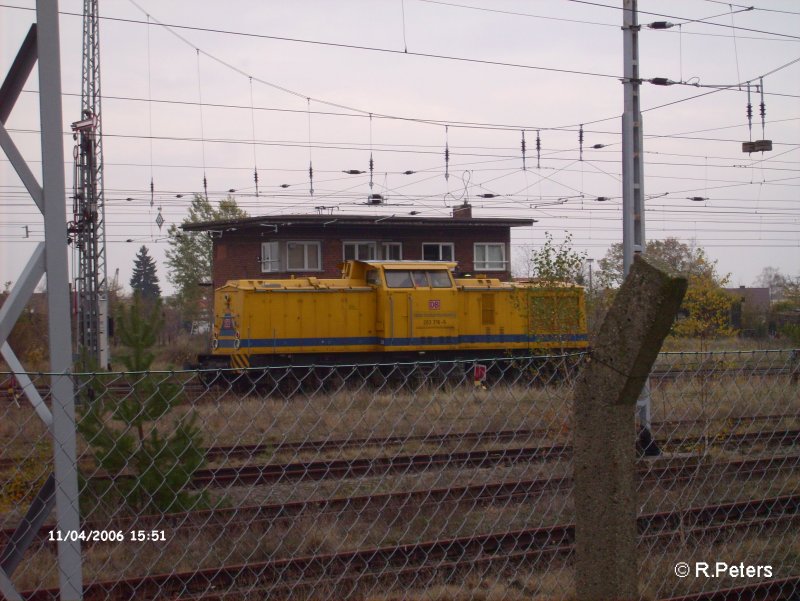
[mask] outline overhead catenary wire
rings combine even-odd
[[[777,13],[784,14],[795,15],[800,16],[800,12],[790,11],[778,9],[769,8],[758,6],[749,6],[737,4],[732,4],[726,1],[720,0],[705,0],[706,2],[723,5],[730,5],[735,6],[739,8],[750,8],[757,11]]]
[[[370,151],[368,167],[369,171],[369,186],[371,192],[374,185],[374,170],[373,147],[373,139],[372,120],[372,116],[370,113],[369,124],[369,147]]]
[[[256,146],[255,142],[256,138],[255,117],[253,94],[252,77],[248,78],[249,83],[250,103],[251,129],[253,146],[252,144],[253,152],[253,165],[254,163],[253,172],[254,184],[256,197],[259,197],[259,181]]]
[[[203,169],[203,185],[204,195],[208,198],[208,189],[205,165],[205,143],[204,124],[203,113],[202,90],[200,63],[200,50],[195,47],[197,59],[197,71],[198,93],[198,101],[200,121],[200,128],[201,134],[200,138]]]
[[[363,109],[350,107],[342,104],[320,99],[313,99],[318,103],[327,105],[342,109],[360,113],[364,115],[375,115],[387,118],[402,118],[397,116],[386,115]],[[299,92],[294,91],[282,86],[255,77],[258,82],[269,86],[284,92],[298,96],[305,96]],[[250,76],[240,69],[221,59],[213,55],[206,53],[209,57],[223,65],[243,75]],[[649,111],[664,107],[703,96],[708,94],[701,94],[654,107],[643,109],[642,112]],[[165,28],[182,41],[188,45],[193,46],[193,44],[175,32],[171,28],[180,26],[166,25],[157,20],[156,23]],[[587,74],[618,79],[617,75],[602,74],[582,72],[575,71],[574,74]],[[589,124],[593,124],[618,118],[615,116],[587,122]],[[794,61],[760,76],[763,77],[773,73],[792,64],[797,61]],[[147,12],[133,0],[128,0],[141,11],[145,13]],[[231,32],[220,30],[213,30],[219,33],[227,33],[235,35],[241,32]],[[408,119],[409,120],[424,123],[426,120],[416,119]],[[559,69],[551,68],[544,69],[559,72]],[[203,30],[203,28],[195,28],[187,27],[187,29],[194,29]],[[258,34],[252,34],[258,37],[263,37]],[[540,126],[536,129],[543,129]],[[438,123],[434,121],[432,124]]]
[[[254,164],[255,162],[255,149],[256,143],[255,145],[256,137],[255,132],[253,132],[251,136],[251,144],[253,148],[254,152]],[[251,97],[251,120],[253,117],[253,108],[252,106],[253,102]],[[205,156],[203,162],[204,163],[203,167],[204,173],[206,168],[205,161]],[[309,107],[307,107],[306,112],[312,114]],[[204,133],[201,133],[201,139],[205,139]],[[310,138],[309,140],[309,147],[312,146]],[[314,145],[315,149],[320,146]],[[252,87],[252,80],[248,80],[250,81]],[[582,155],[582,146],[580,149]],[[745,162],[745,159],[742,159],[742,162]],[[369,118],[370,116],[370,120],[372,116],[370,113]],[[313,114],[317,114],[316,110]],[[463,147],[459,146],[459,150]],[[763,123],[762,125],[762,132],[763,130]],[[152,145],[152,138],[150,142]],[[554,159],[557,160],[562,160],[560,159]],[[379,116],[375,118],[380,118]],[[202,101],[200,104],[202,105]],[[153,162],[151,159],[151,163]],[[523,135],[524,137],[524,130]]]
[[[149,144],[150,172],[150,191],[151,193],[150,204],[151,209],[154,204],[154,186],[153,163],[152,106],[152,88],[151,57],[150,30],[148,26],[147,31],[147,66],[148,96],[147,102],[148,110],[148,122]],[[148,14],[148,20],[150,18]]]
[[[309,168],[308,172],[309,176],[309,192],[310,196],[314,197],[314,176],[312,154],[312,146],[311,123],[311,99],[309,96],[307,99],[308,119],[308,142],[309,164]]]
[[[152,222],[153,224],[152,212],[155,202],[155,192],[153,168],[153,141],[152,118],[152,88],[151,57],[150,28],[147,26],[147,56],[148,102],[147,101],[148,113],[148,133],[150,173],[150,199],[148,212],[150,228],[150,238],[153,239],[153,235]],[[150,17],[147,15],[148,21]]]
[[[694,19],[673,15],[638,9],[638,13],[676,20],[679,20],[685,23],[701,23],[705,25],[714,26],[725,28],[732,28],[732,26],[727,24],[711,22],[701,19]],[[777,32],[773,32],[738,26],[734,29],[782,37],[790,39],[800,40],[800,36]],[[569,2],[620,11],[630,10],[620,6],[615,6],[587,0],[565,0]],[[716,17],[729,14],[727,12],[716,16]],[[707,20],[714,17],[706,17]],[[745,11],[750,9],[748,6]]]

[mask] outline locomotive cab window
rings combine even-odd
[[[428,272],[431,288],[451,288],[452,284],[449,273],[443,270],[432,270]]]
[[[385,273],[388,288],[452,288],[452,282],[448,272],[443,270],[415,270],[411,271],[401,270],[386,270]]]
[[[410,273],[412,273],[412,277],[415,287],[429,287],[429,284],[426,272],[424,271],[415,270]]]
[[[388,288],[414,288],[410,273],[409,271],[391,270],[386,270],[385,275]]]
[[[375,269],[371,269],[366,272],[365,281],[369,285],[379,286],[381,283],[379,270]]]

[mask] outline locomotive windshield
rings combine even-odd
[[[410,275],[410,271],[406,271],[392,270],[390,271],[386,270],[385,275],[388,288],[413,288],[413,284]]]
[[[428,275],[430,282],[431,287],[436,288],[450,288],[452,284],[450,278],[449,273],[445,271],[429,271]]]
[[[388,288],[412,288],[416,287],[451,288],[452,284],[448,272],[444,270],[386,270],[385,275]]]

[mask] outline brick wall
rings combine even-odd
[[[279,228],[279,232],[242,230],[224,233],[222,237],[214,238],[213,263],[213,286],[218,287],[231,279],[278,279],[291,277],[292,272],[278,272],[262,273],[260,259],[262,242],[277,241],[321,241],[322,272],[294,272],[298,277],[311,276],[329,278],[338,278],[340,274],[339,264],[343,261],[343,241],[402,242],[403,260],[422,260],[422,244],[426,242],[450,242],[454,244],[455,259],[458,263],[457,272],[485,275],[503,280],[510,280],[510,269],[497,272],[475,272],[473,264],[474,256],[473,244],[477,242],[506,243],[506,260],[510,262],[510,227],[445,228],[417,227],[382,227],[374,225],[369,227],[352,226],[347,228],[295,227]]]

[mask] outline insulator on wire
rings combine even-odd
[[[537,130],[536,144],[537,160],[537,169],[540,168],[540,161],[541,145],[540,132],[541,131]]]
[[[752,118],[753,114],[751,98],[751,87],[748,82],[747,88],[748,100],[746,111],[748,122],[749,133],[750,131],[749,138],[752,142]]]
[[[154,207],[154,182],[152,177],[151,176],[150,189],[150,207]]]
[[[204,172],[203,182],[203,186],[205,198],[208,199],[207,182],[206,176]]]
[[[583,159],[583,143],[584,139],[583,124],[580,124],[579,131],[579,160],[582,161]]]
[[[446,126],[446,136],[445,159],[445,179],[449,181],[449,162],[450,158],[449,143],[448,126]]]
[[[372,189],[374,184],[373,178],[374,172],[374,165],[373,156],[371,152],[369,162],[369,175],[370,173],[369,185],[370,189]]]
[[[259,197],[259,188],[258,186],[259,182],[257,169],[254,169],[254,175],[255,193],[256,197]]]
[[[522,156],[523,170],[527,170],[526,163],[526,147],[525,132],[523,129],[521,133],[522,133],[521,146]]]
[[[763,77],[760,80],[760,94],[761,98],[760,105],[760,112],[762,128],[762,139],[766,137],[765,134],[765,122],[766,110],[764,98],[764,92]]]
[[[311,139],[312,141],[311,128],[311,121],[310,104],[311,98],[307,96],[307,106],[308,128],[308,139],[309,161],[309,186],[310,194],[312,197],[314,193],[313,184],[313,171],[312,150]]]
[[[370,148],[369,171],[370,177],[369,182],[369,186],[372,191],[374,184],[373,176],[374,174],[373,146],[372,116],[371,112],[369,115],[369,144]]]

